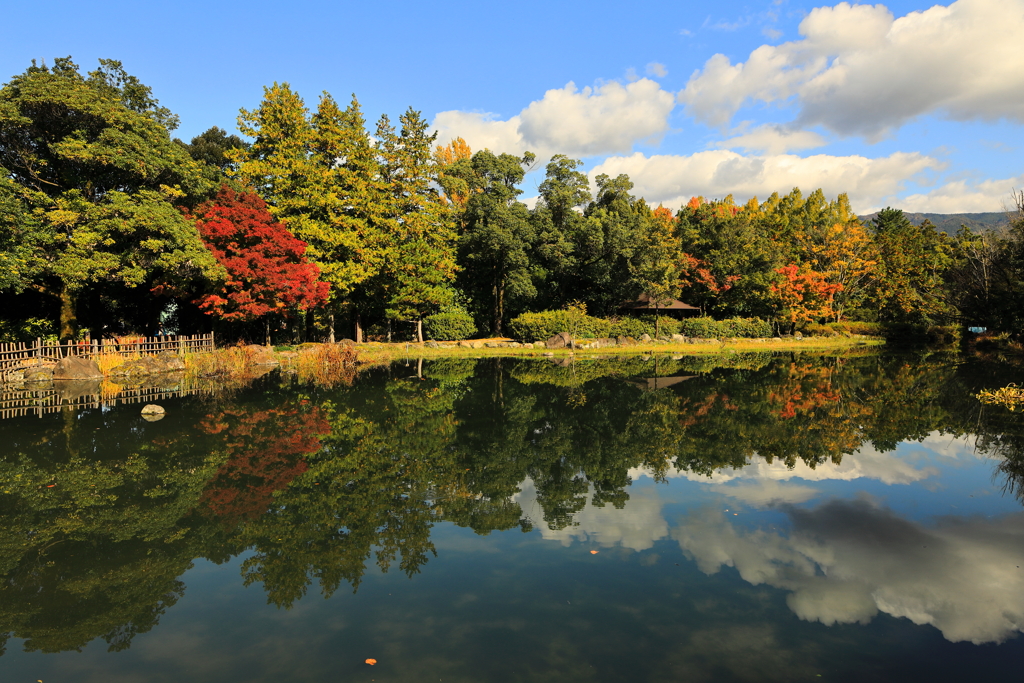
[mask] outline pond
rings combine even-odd
[[[146,422],[135,405],[104,406],[0,420],[0,678],[5,681],[678,681],[913,681],[1008,680],[1019,674],[1024,648],[1024,421],[1019,414],[981,405],[971,394],[1022,378],[1015,366],[948,354],[865,354],[857,356],[751,355],[705,358],[411,360],[359,374],[349,385],[318,388],[275,373],[244,389],[164,400],[165,418]]]

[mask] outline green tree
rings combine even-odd
[[[250,145],[237,135],[228,135],[228,133],[215,125],[198,136],[192,138],[187,147],[190,156],[195,160],[213,167],[222,172],[233,163],[227,154],[234,149],[245,149]]]
[[[784,265],[789,243],[778,237],[788,230],[787,225],[768,230],[763,223],[765,213],[753,199],[746,207],[738,207],[731,196],[709,203],[700,198],[695,198],[677,213],[682,251],[704,263],[707,273],[697,280],[705,285],[686,290],[684,297],[709,312],[725,315],[772,317],[776,311],[771,289],[777,278],[776,269]]]
[[[474,154],[471,159],[457,162],[448,171],[450,177],[466,178],[470,189],[459,240],[459,262],[463,269],[463,286],[471,292],[481,318],[489,318],[491,334],[500,335],[511,308],[515,309],[536,296],[532,250],[537,235],[527,207],[516,199],[523,191],[517,187],[522,181],[527,167],[534,162],[535,156],[528,152],[521,158],[506,153],[497,156],[485,149]]]
[[[380,210],[375,217],[379,223],[377,231],[382,235],[386,250],[376,288],[385,304],[385,315],[390,320],[411,320],[415,322],[418,342],[423,340],[422,320],[426,316],[453,302],[457,239],[453,206],[442,198],[437,188],[438,170],[433,158],[432,147],[437,134],[428,134],[429,124],[411,108],[400,117],[401,130],[397,133],[386,117],[382,117],[377,130],[381,195]]]
[[[120,62],[101,59],[99,68],[83,77],[70,58],[59,58],[51,69],[34,65],[0,88],[0,198],[23,217],[5,220],[3,230],[9,236],[14,226],[32,242],[19,245],[23,275],[32,279],[32,286],[60,301],[59,329],[62,339],[77,336],[77,303],[84,290],[101,283],[116,283],[125,288],[151,287],[160,282],[212,276],[219,272],[215,261],[203,246],[194,227],[175,206],[189,195],[202,196],[212,188],[199,165],[168,134],[176,125],[177,119],[153,97],[150,89],[125,72]]]
[[[547,165],[545,179],[539,186],[540,198],[530,217],[536,228],[535,256],[538,266],[536,273],[539,289],[538,308],[553,309],[562,307],[578,297],[576,275],[578,257],[573,239],[581,230],[581,225],[586,220],[581,211],[592,201],[588,177],[577,169],[583,162],[556,154]]]
[[[943,274],[952,263],[948,238],[944,233],[940,235],[933,224],[927,220],[919,226],[914,226],[901,210],[887,207],[878,213],[873,222],[879,257],[879,267],[876,275],[874,297],[880,319],[887,322],[928,324],[945,321],[953,311],[944,299]]]

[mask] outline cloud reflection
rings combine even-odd
[[[630,499],[621,510],[610,504],[600,507],[592,505],[593,490],[587,493],[587,506],[573,516],[574,524],[561,529],[553,529],[541,520],[543,513],[537,501],[537,492],[533,482],[527,478],[520,486],[522,492],[513,499],[520,504],[524,515],[535,522],[544,539],[558,541],[566,548],[575,541],[596,543],[604,547],[619,545],[639,552],[653,547],[655,541],[668,536],[668,526],[662,514],[662,502],[654,489],[631,490]]]
[[[904,519],[867,499],[833,500],[811,509],[782,506],[793,525],[788,537],[775,530],[750,530],[739,528],[719,510],[702,510],[687,517],[670,534],[706,574],[716,573],[724,566],[734,567],[746,582],[764,584],[791,591],[786,603],[800,618],[825,624],[867,622],[880,611],[938,628],[949,641],[1002,642],[1024,627],[1024,513],[989,519],[979,517],[945,518],[928,527]]]

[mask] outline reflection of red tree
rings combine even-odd
[[[200,428],[208,434],[222,435],[222,447],[230,456],[206,487],[201,501],[208,511],[232,524],[258,517],[268,509],[274,491],[283,489],[294,479],[309,468],[303,457],[320,448],[320,435],[330,433],[330,427],[319,408],[285,403],[277,408],[253,412],[237,406],[208,416],[200,424]]]
[[[698,424],[704,417],[708,415],[715,406],[720,404],[725,410],[735,411],[739,409],[725,393],[715,392],[698,401],[684,400],[680,407],[680,425],[684,428]]]
[[[840,402],[842,397],[839,391],[832,386],[830,372],[825,368],[816,368],[791,364],[787,382],[779,385],[769,394],[769,401],[777,408],[773,410],[780,418],[789,419],[800,413],[809,415],[819,408]]]

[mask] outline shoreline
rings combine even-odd
[[[469,358],[500,357],[533,358],[564,358],[593,359],[620,356],[646,356],[657,355],[700,356],[771,352],[829,352],[874,349],[885,346],[886,342],[882,337],[810,337],[778,340],[766,339],[698,340],[691,342],[640,342],[629,345],[604,346],[599,348],[566,348],[556,349],[540,348],[530,345],[518,347],[500,346],[512,342],[507,338],[469,340],[483,344],[478,347],[461,346],[459,342],[370,342],[351,345],[358,352],[356,364],[382,364],[394,359],[419,358],[423,359],[456,357]]]

